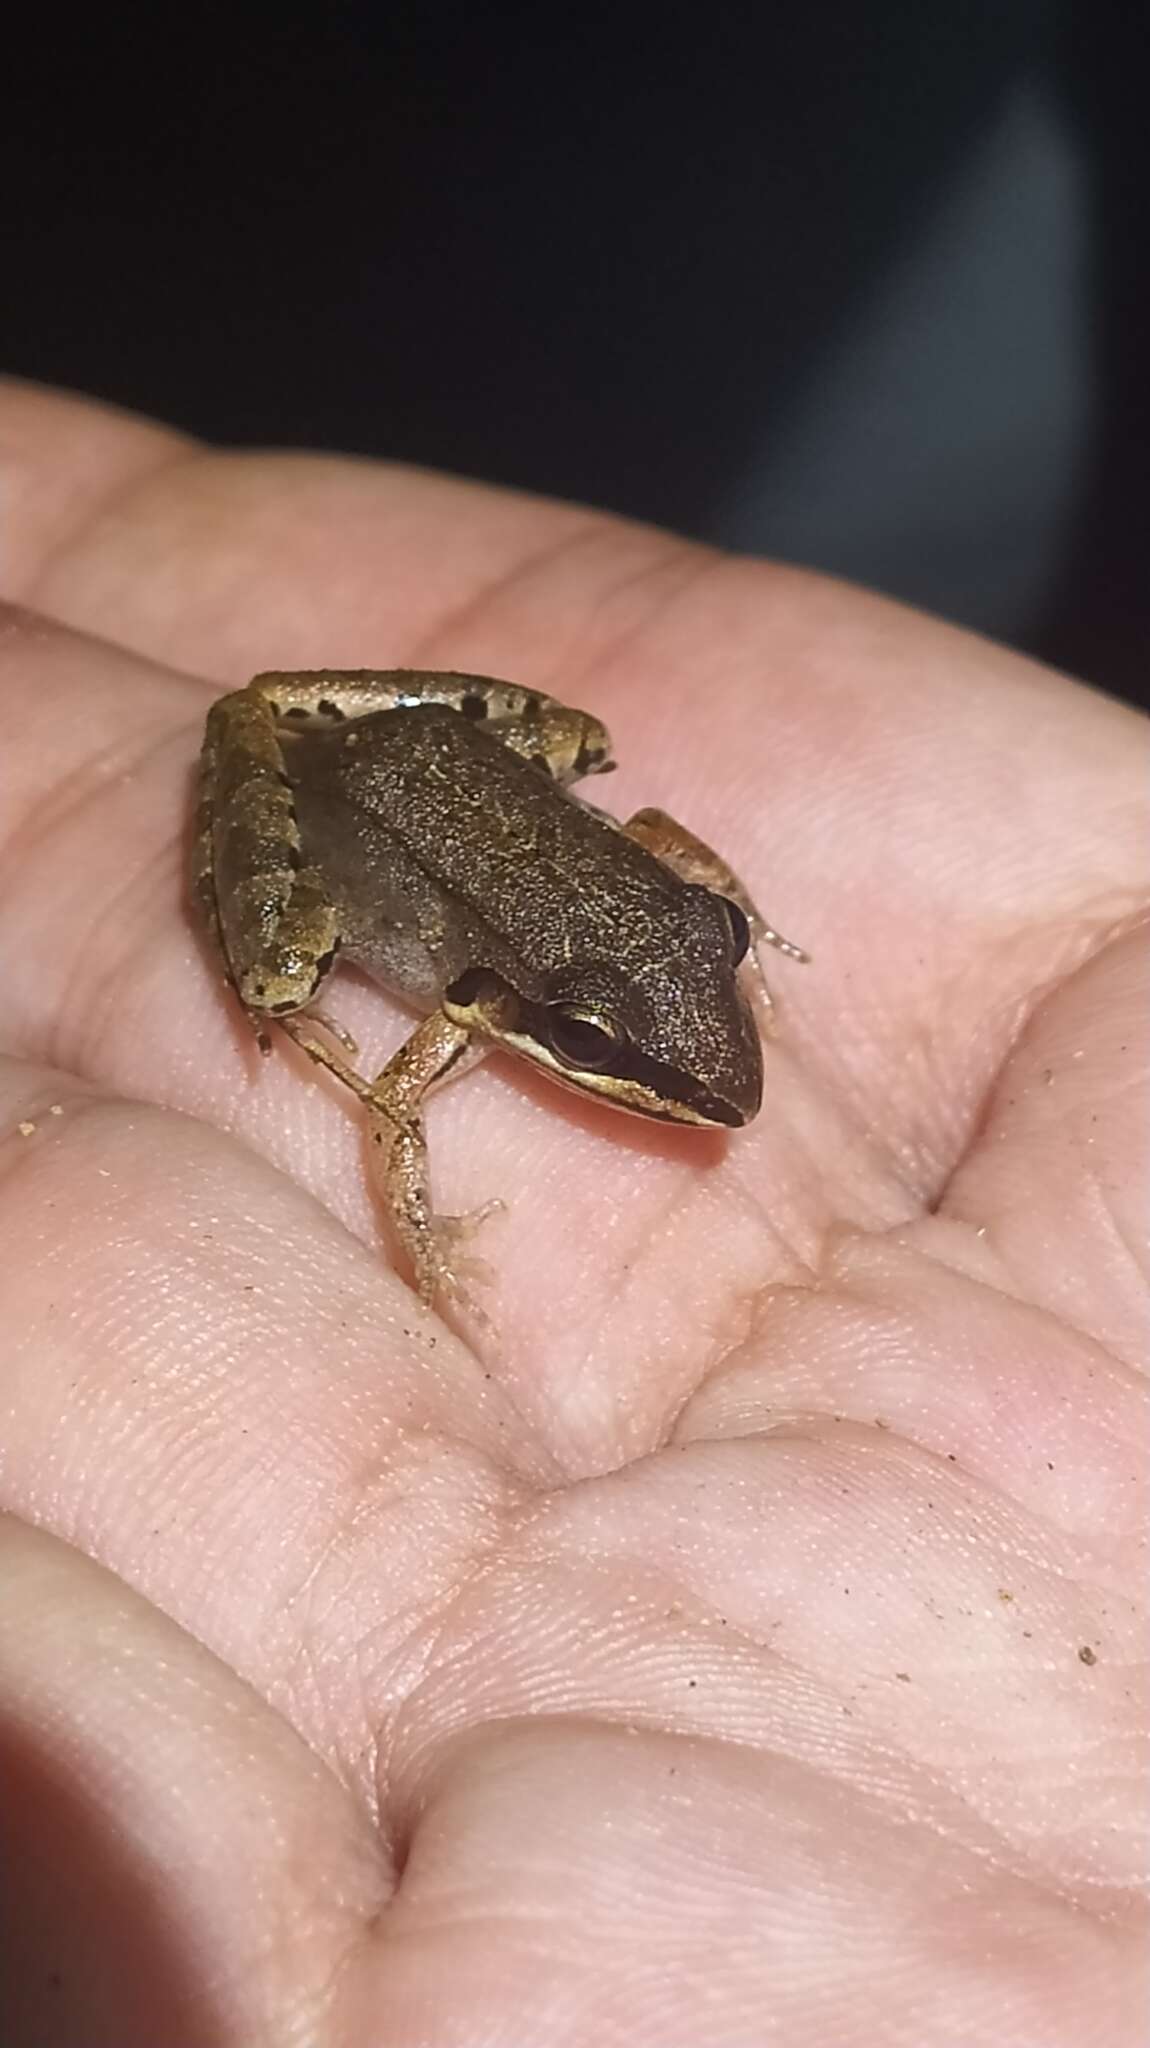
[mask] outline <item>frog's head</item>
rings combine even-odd
[[[453,1020],[543,1067],[559,1082],[639,1115],[692,1126],[737,1128],[751,1121],[760,1109],[763,1077],[760,1038],[737,971],[750,943],[746,920],[737,906],[706,888],[692,886],[681,890],[674,926],[651,931],[645,944],[629,948],[625,965],[614,948],[611,957],[569,964],[548,978],[542,993],[522,994],[483,968],[468,971],[445,995],[443,1007]]]

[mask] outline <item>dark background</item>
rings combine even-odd
[[[397,457],[616,508],[710,539],[832,569],[991,632],[1143,702],[1150,672],[1147,499],[1150,475],[1150,125],[1139,6],[1022,0],[891,0],[782,7],[335,7],[259,31],[241,15],[178,12],[131,30],[94,19],[6,65],[0,366],[105,397],[222,441],[313,445]]]

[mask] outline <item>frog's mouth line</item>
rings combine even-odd
[[[455,1022],[540,1067],[562,1085],[579,1094],[599,1096],[613,1106],[648,1119],[701,1128],[741,1128],[755,1111],[744,1111],[663,1064],[624,1047],[612,1067],[604,1070],[575,1068],[561,1060],[545,1043],[541,1028],[535,1033],[517,1028],[525,1006],[513,1005],[518,1014],[512,1022],[513,998],[498,1004],[489,1002],[459,1003],[448,996],[442,1004],[447,1015]]]
[[[590,1094],[600,1096],[614,1107],[645,1118],[695,1128],[741,1128],[747,1120],[738,1110],[701,1090],[690,1100],[655,1091],[649,1084],[628,1075],[604,1074],[576,1075],[532,1041],[518,1041],[509,1038],[503,1041],[549,1073],[560,1084],[585,1097]]]

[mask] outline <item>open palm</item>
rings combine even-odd
[[[0,398],[13,608],[0,619],[3,1028],[0,1685],[16,1895],[12,2047],[89,2048],[494,2048],[1125,2044],[1142,2038],[1146,1794],[1139,1760],[1146,1292],[1143,726],[1133,714],[988,645],[846,587],[710,553],[584,512],[381,466],[290,456],[219,455],[71,399],[10,385]],[[189,921],[184,880],[192,767],[210,698],[260,668],[406,664],[503,674],[601,713],[616,742],[612,808],[663,805],[720,848],[813,965],[771,967],[780,1013],[759,1121],[731,1139],[643,1126],[496,1059],[435,1101],[428,1122],[440,1206],[508,1205],[484,1230],[492,1327],[472,1346],[418,1306],[380,1241],[354,1108],[286,1046],[259,1062]],[[397,1004],[348,975],[328,1003],[377,1065],[410,1025]]]

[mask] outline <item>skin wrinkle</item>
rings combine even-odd
[[[117,750],[111,742],[101,755],[90,756],[52,783],[50,798],[37,791],[26,806],[24,813],[0,843],[0,859],[7,865],[18,860],[25,862],[63,826],[82,822],[85,812],[94,804],[103,800],[108,783],[137,778],[174,746],[180,747],[185,735],[173,735],[170,722],[164,720],[149,744],[138,745],[138,734],[133,730],[129,743]]]
[[[1131,1271],[1131,1275],[1136,1284],[1144,1286],[1146,1279],[1146,1261],[1147,1249],[1144,1243],[1136,1244],[1115,1212],[1110,1190],[1097,1171],[1087,1165],[1084,1177],[1106,1219],[1108,1227],[1121,1249]],[[1121,1361],[1129,1365],[1131,1360]]]
[[[1132,1391],[1140,1394],[1145,1380],[1135,1365],[1121,1358],[1093,1334],[1070,1323],[1065,1315],[1006,1288],[1002,1283],[951,1262],[938,1246],[915,1237],[909,1247],[916,1261],[938,1265],[973,1294],[1004,1297],[1059,1335],[1069,1334],[1077,1338],[1097,1364],[1124,1377]],[[837,1238],[830,1264],[812,1288],[794,1292],[831,1295],[854,1305],[860,1313],[874,1313],[873,1284],[858,1287],[849,1260],[852,1248],[865,1252],[875,1233],[857,1230]],[[725,1441],[762,1442],[792,1431],[797,1420],[808,1424],[813,1440],[823,1435],[829,1422],[841,1419],[818,1409],[790,1408],[770,1421],[712,1437],[700,1433],[684,1439],[691,1444]],[[945,1479],[964,1464],[961,1456],[953,1459],[939,1446],[885,1423],[880,1431],[864,1414],[847,1412],[845,1419],[865,1433],[871,1449],[897,1443],[934,1465]],[[1073,1566],[1047,1557],[1046,1570],[1064,1582],[1089,1589],[1104,1603],[1114,1590],[1106,1578],[1095,1578],[1086,1559],[1094,1553],[1083,1537],[1066,1535],[1074,1554]],[[1024,1513],[1032,1528],[1035,1548],[1043,1544],[1043,1525],[1034,1509],[1027,1509],[981,1468],[976,1475],[981,1495],[1014,1512]],[[721,1385],[724,1375],[719,1369],[705,1382],[708,1392]],[[898,1242],[907,1225],[897,1225],[881,1235]],[[684,1404],[676,1428],[699,1393],[697,1388]],[[737,1378],[743,1367],[735,1358],[730,1373]]]
[[[410,1663],[417,1638],[428,1637],[416,1660],[418,1667],[377,1727],[370,1748],[386,1755],[394,1744],[394,1727],[408,1700],[418,1693],[423,1673],[433,1660],[436,1641],[447,1636],[450,1619],[471,1588],[490,1572],[520,1523],[530,1521],[539,1508],[524,1498],[522,1510],[513,1506],[500,1511],[508,1526],[506,1532],[494,1531],[483,1548],[457,1563],[454,1580],[424,1612],[400,1643],[391,1647],[388,1661],[395,1670]],[[278,1713],[277,1700],[293,1701],[298,1712],[288,1720],[326,1766],[347,1782],[339,1767],[339,1744],[333,1729],[322,1747],[314,1741],[315,1722],[305,1714],[301,1730],[299,1708],[302,1703],[292,1672],[292,1664],[316,1671],[330,1670],[330,1648],[303,1622],[298,1646],[291,1663],[280,1668],[276,1683],[266,1690],[253,1675],[249,1680]],[[346,1545],[348,1530],[363,1521],[363,1495],[358,1495],[351,1507],[328,1532],[296,1591],[282,1593],[278,1611],[281,1625],[308,1605],[305,1595],[314,1590],[338,1548]],[[117,1572],[117,1561],[104,1542],[89,1536],[81,1546],[109,1572]],[[387,1835],[387,1793],[377,1780],[371,1795],[380,1799],[379,1824]],[[357,1667],[363,1664],[367,1638],[361,1638],[352,1653]],[[110,1106],[93,1096],[82,1105],[103,1112]],[[64,1539],[74,1544],[79,1540],[80,1531],[74,1528]],[[30,1164],[30,1149],[26,1141],[18,1141],[25,1146],[25,1158]],[[325,1688],[319,1687],[318,1697],[324,1698]],[[306,1732],[310,1721],[313,1737]]]
[[[1144,1373],[1139,1371],[1137,1363],[1115,1351],[1087,1327],[1071,1319],[1068,1311],[1034,1299],[1021,1289],[1011,1273],[1011,1285],[971,1274],[969,1270],[953,1264],[939,1254],[933,1254],[941,1265],[972,1289],[985,1289],[1027,1310],[1032,1315],[1077,1339],[1117,1371],[1130,1375],[1131,1386],[1144,1386]],[[986,1225],[986,1242],[990,1242],[995,1225]],[[974,1237],[983,1226],[968,1224]],[[927,1257],[933,1256],[930,1248],[919,1247]],[[1007,1254],[995,1253],[1007,1263]],[[955,1218],[960,1224],[967,1219]]]
[[[563,673],[556,693],[562,697],[569,688],[577,697],[585,684],[592,689],[598,676],[620,669],[629,650],[640,643],[656,619],[664,627],[673,615],[674,608],[723,568],[730,566],[729,558],[698,543],[672,542],[665,556],[619,578],[606,594],[598,592],[586,659],[576,666],[572,681]],[[650,603],[621,627],[607,627],[607,612],[622,594],[645,588],[665,576],[671,583],[670,596],[651,595]]]
[[[531,617],[534,610],[533,592],[541,569],[566,567],[588,548],[607,550],[612,543],[644,544],[653,558],[616,576],[607,588],[596,591],[596,631],[605,628],[608,613],[624,595],[667,577],[677,578],[676,599],[681,598],[728,560],[722,554],[634,522],[595,512],[574,533],[562,536],[550,547],[524,552],[512,567],[469,596],[461,606],[446,606],[434,623],[421,633],[408,666],[435,666],[444,660],[443,649],[459,641],[463,626],[474,622],[481,640],[498,631],[505,597],[514,600],[508,608],[513,631],[521,608]],[[532,683],[565,701],[577,700],[586,687],[592,694],[604,669],[617,665],[632,644],[643,637],[654,617],[665,619],[671,609],[668,599],[656,599],[622,627],[614,627],[573,664],[564,651],[544,669],[533,670]],[[579,646],[587,637],[585,625],[570,637]]]
[[[594,1315],[589,1324],[592,1333],[606,1320],[609,1300],[613,1310],[636,1285],[636,1272],[642,1270],[645,1250],[665,1240],[670,1220],[677,1215],[680,1204],[676,1192],[670,1188],[661,1206],[652,1210],[646,1228],[618,1253],[618,1277],[612,1288],[603,1290],[605,1298],[596,1303]],[[709,1377],[711,1368],[701,1356],[693,1385],[686,1391],[674,1409],[664,1419],[655,1449],[665,1445],[674,1432],[678,1415]],[[717,1357],[725,1356],[736,1341],[716,1337]],[[748,1297],[757,1295],[773,1282],[765,1280],[748,1291]],[[745,1196],[745,1204],[749,1210],[757,1206]]]
[[[1129,1375],[1131,1387],[1140,1388],[1144,1383],[1144,1377],[1131,1362],[1117,1354],[1090,1330],[1071,1321],[1062,1309],[1056,1310],[1020,1291],[1005,1278],[992,1279],[985,1274],[977,1274],[948,1258],[942,1248],[916,1238],[910,1249],[925,1262],[936,1264],[974,1293],[989,1293],[1024,1308],[1041,1322],[1074,1336],[1100,1361],[1119,1372]],[[963,1217],[950,1218],[976,1238],[985,1229],[984,1241],[1006,1265],[1005,1255],[997,1251],[992,1243],[993,1224],[976,1226]],[[884,1235],[898,1241],[894,1234],[908,1227],[897,1225]],[[865,1242],[865,1233],[860,1233],[859,1242]]]
[[[516,1497],[500,1508],[492,1507],[484,1511],[495,1526],[491,1534],[456,1567],[456,1579],[427,1608],[401,1646],[391,1648],[388,1659],[394,1667],[409,1663],[417,1635],[429,1637],[417,1660],[422,1670],[432,1658],[436,1639],[447,1634],[450,1617],[473,1584],[496,1566],[498,1557],[524,1519],[529,1520],[538,1509],[530,1497],[530,1482],[503,1478],[504,1490],[513,1485]],[[337,1521],[326,1530],[322,1544],[309,1559],[307,1570],[294,1590],[281,1593],[280,1615],[306,1614],[316,1589],[341,1553],[352,1559],[361,1545],[359,1539],[366,1518],[370,1487],[380,1483],[380,1459],[376,1457],[353,1494],[348,1496]],[[322,1670],[331,1654],[303,1619],[296,1661],[309,1670]],[[366,1748],[366,1754],[390,1747],[386,1720]],[[366,1639],[359,1640],[354,1653],[357,1668],[364,1662]],[[290,1665],[280,1673],[280,1683],[294,1693]],[[454,1438],[443,1437],[443,1447],[454,1456],[458,1450]],[[405,1700],[421,1681],[416,1673],[405,1688]],[[389,1500],[395,1482],[385,1476]],[[498,1477],[498,1468],[487,1460],[489,1472]],[[423,1430],[418,1439],[421,1446],[429,1440]],[[327,1753],[326,1761],[333,1766],[335,1758]],[[542,1502],[549,1497],[545,1491],[538,1496]],[[484,1370],[476,1358],[476,1371]],[[393,1704],[393,1715],[401,1709]]]
[[[527,592],[541,572],[566,566],[588,547],[602,544],[604,537],[602,516],[589,514],[584,524],[541,547],[525,553],[503,573],[490,579],[456,605],[445,604],[435,622],[417,637],[403,665],[414,669],[444,666],[443,647],[465,639],[469,628],[474,624],[479,640],[486,638],[489,620],[493,621],[503,598],[511,597],[513,614],[518,593]],[[532,677],[532,686],[554,695],[549,681],[540,674]]]
[[[418,1822],[396,1814],[395,1761],[404,1748],[406,1723],[426,1720],[426,1698],[434,1692],[440,1666],[458,1667],[460,1649],[450,1633],[468,1600],[498,1578],[499,1570],[507,1565],[512,1545],[524,1542],[534,1529],[544,1524],[556,1499],[563,1498],[569,1487],[559,1493],[542,1489],[533,1500],[525,1498],[504,1511],[504,1529],[482,1552],[473,1554],[456,1580],[427,1611],[418,1631],[423,1640],[418,1669],[387,1716],[379,1719],[366,1753],[371,1769],[372,1796],[381,1815],[386,1816],[387,1837],[401,1875]],[[452,1726],[440,1740],[440,1753],[445,1757],[463,1740],[469,1740],[489,1721],[473,1723],[464,1729]],[[472,1649],[476,1661],[486,1653],[480,1641]]]
[[[40,566],[29,587],[24,600],[33,605],[43,589],[51,599],[53,582],[64,579],[73,560],[82,565],[110,515],[132,513],[134,499],[150,491],[156,481],[183,467],[206,474],[231,461],[238,468],[252,460],[244,451],[233,454],[192,444],[124,479],[95,507],[86,512],[87,526],[76,526]],[[411,642],[411,647],[437,647],[460,626],[473,618],[479,622],[495,610],[505,589],[513,590],[552,560],[559,565],[588,543],[606,539],[614,523],[624,531],[643,532],[625,522],[612,522],[607,515],[591,513],[573,535],[564,535],[546,546],[533,549],[525,538],[522,557],[510,569],[482,583],[472,595],[456,604],[446,603],[434,624],[424,628]],[[300,451],[286,457],[302,466],[338,461]],[[441,479],[406,465],[377,465],[397,470],[399,476],[427,474],[434,483]],[[485,488],[460,480],[459,489],[489,495]],[[405,653],[404,666],[433,665]],[[522,503],[524,493],[495,493]]]
[[[917,1459],[923,1460],[936,1471],[941,1481],[952,1480],[957,1473],[970,1473],[961,1458],[886,1424],[880,1430],[861,1416],[848,1417],[849,1425],[869,1434],[869,1440],[854,1445],[861,1452],[878,1452],[882,1444],[901,1445]],[[1108,1578],[1092,1575],[1088,1548],[1080,1538],[1061,1538],[1073,1551],[1073,1563],[1044,1555],[1043,1569],[1053,1580],[1094,1595],[1103,1609],[1106,1601],[1114,1598],[1114,1586]],[[815,1442],[826,1436],[827,1415],[822,1410],[791,1411],[771,1424],[738,1434],[738,1443],[796,1440],[792,1428],[796,1420],[809,1422],[809,1434],[798,1439]],[[1027,1513],[1007,1490],[981,1470],[974,1476],[983,1502],[1015,1514]],[[1037,1554],[1048,1542],[1040,1517],[1033,1510],[1026,1514],[1031,1532],[1031,1547]],[[706,1438],[692,1438],[691,1443],[712,1441]]]
[[[1129,914],[1100,926],[1091,926],[1085,917],[1077,921],[1083,935],[1073,949],[1073,958],[1065,965],[1053,969],[1019,995],[1009,994],[1002,1003],[1002,1049],[993,1071],[983,1081],[977,1105],[971,1107],[953,1157],[935,1168],[939,1183],[934,1193],[923,1192],[921,1197],[923,1214],[943,1213],[950,1185],[968,1157],[979,1145],[1011,1059],[1021,1050],[1048,1002],[1059,999],[1076,977],[1128,933],[1132,923]],[[1049,929],[1056,932],[1064,919],[1052,920]]]
[[[931,1827],[999,1871],[1034,1883],[1042,1892],[1078,1909],[1077,1885],[1057,1883],[1052,1892],[1042,1872],[1040,1855],[946,1784],[938,1767],[893,1743],[880,1720],[867,1725],[855,1671],[839,1686],[820,1673],[814,1679],[799,1662],[771,1642],[695,1598],[674,1579],[669,1585],[677,1617],[691,1615],[704,1636],[721,1624],[724,1646],[739,1644],[757,1656],[766,1655],[774,1668],[850,1711],[857,1746],[845,1749],[837,1760],[820,1749],[818,1760],[803,1741],[782,1751],[793,1763],[860,1796],[852,1774],[859,1762],[858,1740],[878,1759],[888,1762],[896,1756],[915,1788],[915,1805],[933,1808]],[[604,1707],[566,1710],[561,1717],[595,1731],[643,1728],[658,1736],[753,1753],[757,1738],[724,1730],[701,1731],[695,1718],[685,1712],[676,1719],[665,1711],[650,1715],[632,1698],[611,1711]],[[434,1794],[435,1780],[455,1767],[456,1754],[506,1718],[506,1710],[491,1708],[464,1722],[453,1719],[424,1757],[418,1735],[406,1772],[416,1769],[416,1785],[400,1796],[402,1805],[417,1812]],[[388,1754],[393,1758],[408,1742],[404,1723],[434,1721],[425,1696],[433,1694],[438,1675],[432,1658],[392,1719]],[[904,1810],[911,1787],[901,1779],[879,1788],[872,1783],[861,1793],[889,1817]],[[418,1820],[399,1822],[398,1840],[409,1845]],[[866,1682],[873,1685],[887,1679],[893,1695],[898,1680],[873,1671]],[[1120,1897],[1118,1887],[1099,1882],[1098,1897]],[[458,1650],[448,1659],[458,1692]],[[602,1575],[610,1581],[613,1567],[602,1563]],[[548,1503],[542,1502],[538,1521],[543,1519]],[[483,1654],[477,1643],[472,1655]],[[400,1865],[407,1851],[398,1851]]]
[[[183,438],[175,428],[166,427],[162,430],[174,445],[162,452],[157,451],[154,459],[115,478],[94,504],[90,501],[79,510],[75,522],[54,536],[51,544],[38,561],[27,583],[15,592],[19,600],[30,607],[53,614],[52,586],[65,581],[73,561],[83,564],[99,528],[132,507],[135,498],[165,476],[194,466],[204,458],[197,444]],[[45,594],[49,601],[45,607],[42,601]]]
[[[100,919],[94,922],[73,959],[71,968],[61,987],[62,1007],[69,1009],[73,990],[87,982],[88,993],[82,1005],[71,1008],[70,1015],[84,1020],[78,1033],[74,1026],[64,1039],[48,1043],[45,1049],[50,1063],[83,1074],[90,1067],[92,1050],[100,1046],[111,1018],[123,1013],[123,957],[113,955],[101,973],[93,973],[90,963],[100,957],[105,933],[128,928],[123,914],[126,906],[170,899],[181,868],[174,856],[166,863],[141,863],[106,901]]]
[[[371,1747],[373,1754],[389,1749],[394,1736],[384,1737],[419,1686],[434,1660],[436,1643],[447,1634],[449,1620],[470,1589],[492,1573],[502,1552],[522,1525],[529,1522],[549,1496],[542,1491],[534,1502],[521,1484],[516,1495],[501,1506],[489,1506],[484,1519],[492,1526],[485,1536],[472,1535],[470,1554],[457,1565],[454,1580],[427,1604],[400,1644],[389,1647],[388,1664],[395,1670],[415,1663],[416,1667],[375,1734]],[[348,1544],[349,1531],[358,1532],[365,1518],[366,1487],[326,1535],[297,1588],[283,1597],[282,1612],[305,1617],[324,1575],[343,1554],[352,1557],[361,1546],[358,1541]],[[322,1670],[327,1652],[316,1653],[317,1637],[304,1618],[301,1622],[298,1660],[311,1670]],[[356,1643],[354,1655],[357,1668],[365,1668],[366,1637]],[[382,1810],[387,1804],[378,1780],[372,1788]],[[285,1668],[281,1678],[291,1689],[290,1666]],[[387,1691],[391,1693],[395,1680],[387,1680]],[[453,1453],[456,1447],[447,1441],[444,1446]],[[331,1766],[335,1759],[329,1754],[325,1759]]]

